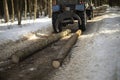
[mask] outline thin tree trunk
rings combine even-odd
[[[49,0],[49,4],[48,9],[49,18],[53,17],[52,16],[52,0]]]
[[[29,12],[30,16],[29,14],[30,18],[31,20],[32,18],[32,8],[31,10],[32,6],[31,2],[32,4],[31,0],[28,0],[29,8]]]
[[[43,5],[43,1],[41,0],[40,1],[40,6],[39,4],[40,13],[41,17],[42,15],[43,7],[42,3]]]
[[[44,9],[44,16],[47,16],[47,0],[44,0],[45,5],[44,3],[45,6]]]
[[[20,13],[20,9],[19,0],[18,0],[17,7],[18,12],[17,10],[18,15],[17,13],[18,21],[18,25],[21,25],[21,22],[20,17],[21,17]]]
[[[102,6],[102,2],[104,1],[100,0],[100,6]]]
[[[37,9],[36,18],[40,18],[39,17],[40,13],[39,15],[40,12],[41,0],[38,0],[37,5]]]
[[[22,0],[18,0],[18,5],[17,3],[18,7],[17,5],[18,10],[17,8],[18,12],[17,10],[18,14],[18,25],[21,25],[22,13]]]
[[[37,7],[37,0],[34,0],[34,21],[36,19]]]
[[[97,0],[95,0],[95,7],[99,6],[97,4]]]
[[[12,10],[12,22],[14,22],[14,4],[13,0],[11,0]]]
[[[24,17],[26,21],[27,18],[27,0],[25,0],[25,10]]]
[[[9,14],[8,7],[7,0],[3,0],[4,10],[5,17],[4,15],[5,19],[5,22],[8,22],[9,20]]]
[[[40,9],[40,14],[42,17],[42,7],[43,6],[39,5]]]

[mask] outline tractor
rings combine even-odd
[[[55,33],[58,33],[62,31],[62,27],[68,25],[68,24],[72,24],[76,21],[74,20],[77,20],[78,26],[78,28],[82,30],[83,31],[87,30],[86,29],[87,18],[88,19],[90,19],[94,16],[92,16],[93,14],[92,3],[90,0],[53,0],[52,7],[52,22],[53,28]]]

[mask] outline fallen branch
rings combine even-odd
[[[22,47],[22,48],[17,50],[12,56],[11,59],[13,63],[17,63],[29,56],[39,50],[42,49],[48,45],[56,41],[65,36],[71,32],[70,30],[66,30],[62,32],[57,34],[53,34],[53,35],[47,37],[47,38],[40,40],[42,39],[38,39],[35,41],[30,42],[32,41],[28,42],[25,42],[29,44]]]
[[[62,64],[64,60],[68,54],[72,47],[76,42],[78,38],[81,34],[81,30],[79,30],[71,36],[69,40],[63,47],[56,58],[56,60],[55,58],[52,62],[52,66],[55,68],[59,68]]]

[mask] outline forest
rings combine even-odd
[[[21,25],[21,20],[25,19],[23,20],[30,19],[34,19],[35,21],[35,19],[40,17],[41,16],[47,16],[51,17],[52,15],[52,9],[51,11],[52,7],[52,0],[0,0],[0,19],[4,19],[4,21],[5,23],[10,21],[11,22],[15,22],[13,21],[18,20],[18,25]],[[111,0],[92,0],[92,4],[93,3],[95,7],[100,6],[104,4],[109,4],[111,6],[120,6],[120,0],[113,0],[115,1]]]

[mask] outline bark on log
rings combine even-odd
[[[79,30],[71,36],[69,40],[63,47],[56,58],[56,60],[55,58],[52,62],[52,66],[55,68],[59,68],[62,64],[64,60],[68,54],[72,47],[76,42],[78,38],[81,34],[81,30]]]
[[[35,41],[30,42],[32,41],[28,42],[25,42],[29,44],[22,47],[22,48],[17,50],[12,56],[11,59],[13,63],[17,63],[29,56],[39,50],[42,49],[48,45],[56,41],[65,36],[71,32],[71,30],[67,30],[65,31],[64,31],[60,33],[51,35],[52,36],[47,36],[49,37],[44,39],[40,40],[42,39],[38,39]]]
[[[3,68],[11,64],[12,62],[9,60],[5,61],[1,61],[0,64],[0,68]]]

